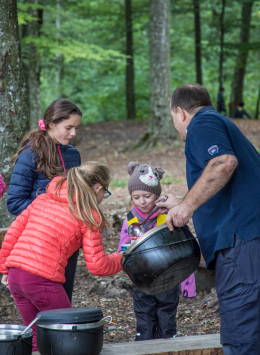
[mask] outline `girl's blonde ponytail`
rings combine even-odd
[[[81,221],[92,230],[93,226],[104,229],[107,229],[110,225],[98,205],[96,195],[92,187],[99,182],[105,189],[109,184],[111,180],[109,170],[107,166],[103,164],[94,161],[90,161],[81,165],[79,168],[77,167],[70,169],[67,176],[57,182],[55,194],[60,201],[59,195],[63,181],[67,180],[67,196],[72,217],[77,220]],[[96,221],[93,215],[93,210],[97,212],[100,220]]]

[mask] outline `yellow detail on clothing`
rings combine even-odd
[[[157,226],[165,223],[166,222],[166,218],[167,214],[158,214],[157,221]]]
[[[139,223],[139,222],[137,218],[138,217],[134,217],[134,218],[128,221],[127,220],[127,224],[128,226],[133,223]]]

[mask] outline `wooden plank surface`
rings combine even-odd
[[[124,354],[129,355],[224,355],[220,343],[220,338],[219,334],[209,334],[211,335],[193,336],[179,337],[167,339],[152,340],[146,341],[122,343],[104,344],[103,348],[100,355],[120,355]],[[40,353],[33,353],[33,355],[40,355]]]

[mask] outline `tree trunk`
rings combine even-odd
[[[222,0],[222,9],[220,19],[220,52],[219,71],[219,88],[220,90],[223,86],[223,70],[224,52],[224,20],[225,10],[226,0]]]
[[[17,152],[20,142],[24,135],[29,129],[29,116],[28,101],[25,82],[25,78],[22,63],[18,28],[16,0],[9,0],[0,3],[0,31],[1,35],[0,58],[0,98],[1,102],[0,107],[0,170],[8,187],[12,171],[11,166],[10,157]],[[6,203],[7,191],[0,203],[0,228],[8,227],[13,219],[6,209]]]
[[[28,92],[29,105],[30,119],[30,124],[32,130],[38,127],[38,119],[41,118],[41,110],[40,87],[40,73],[39,58],[38,54],[37,49],[31,42],[28,46],[28,57],[26,61],[26,77]],[[39,20],[28,22],[27,27],[27,32],[28,36],[35,37],[39,37]],[[30,9],[29,14],[33,17],[39,19],[39,14],[37,10]],[[38,4],[38,0],[28,0],[29,3],[34,4]]]
[[[150,0],[150,122],[148,135],[145,137],[153,140],[155,145],[159,136],[164,136],[164,141],[168,138],[173,138],[176,134],[170,113],[171,82],[170,61],[170,39],[169,35],[170,25],[170,0]]]
[[[58,99],[62,97],[61,92],[61,79],[63,68],[63,60],[62,56],[58,51],[56,54],[57,71],[56,74],[56,99]],[[59,40],[61,23],[60,16],[61,8],[61,4],[62,0],[56,0],[56,18],[55,22],[56,28],[56,37],[57,41]]]
[[[258,95],[256,107],[255,119],[258,119],[259,113],[260,98],[260,85],[259,88]]]
[[[125,8],[126,30],[126,53],[127,57],[126,62],[126,101],[127,115],[127,119],[134,119],[136,114],[135,107],[135,102],[134,79],[134,69],[133,46],[133,34],[132,29],[131,6],[131,0],[125,0]]]
[[[200,17],[200,0],[195,0],[193,1],[194,5],[194,14],[195,34],[195,51],[196,71],[196,79],[197,83],[202,85],[202,77],[201,58],[201,36]]]
[[[232,110],[239,104],[239,102],[243,101],[243,89],[244,79],[248,54],[248,50],[246,47],[242,48],[249,43],[250,35],[250,28],[252,9],[253,1],[245,1],[242,7],[242,25],[240,35],[240,47],[238,51],[235,69],[232,85],[231,99],[230,103]]]

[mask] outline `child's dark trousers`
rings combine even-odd
[[[137,333],[135,341],[165,338],[169,338],[176,335],[176,315],[179,298],[179,286],[177,286],[172,289],[157,295],[148,295],[138,289],[134,285],[133,289],[134,309],[137,322],[136,329]]]

